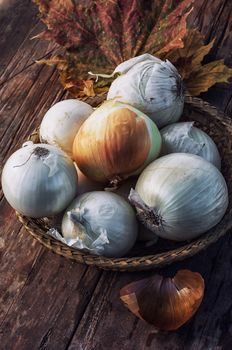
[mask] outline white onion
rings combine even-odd
[[[131,206],[122,198],[118,195],[110,192],[99,191],[95,191],[80,195],[73,201],[67,209],[63,218],[62,225],[62,233],[65,239],[74,241],[74,239],[78,240],[79,248],[99,255],[103,255],[109,257],[120,257],[126,254],[133,246],[136,240],[138,231],[135,213]]]
[[[130,200],[136,207],[140,218],[145,224],[150,229],[156,234],[161,237],[177,241],[188,240],[196,237],[205,232],[214,226],[222,219],[228,205],[228,192],[225,180],[219,170],[212,164],[200,157],[195,155],[182,153],[175,153],[160,158],[150,164],[141,174],[135,187],[136,191],[131,190]]]
[[[74,139],[80,127],[83,123],[90,115],[93,111],[93,108],[85,102],[73,99],[68,99],[59,102],[52,106],[46,113],[42,121],[40,128],[40,141],[59,147],[71,157],[72,157],[72,147]]]
[[[13,153],[6,163],[3,170],[2,177],[2,186],[5,197],[11,206],[20,213],[24,215],[36,218],[55,215],[65,209],[75,196],[77,192],[77,173],[72,161],[64,152],[52,146],[44,144],[34,144],[28,141],[25,146]]]
[[[107,99],[114,99],[129,104],[147,114],[157,125],[159,127],[175,122],[179,119],[183,111],[184,99],[183,84],[181,78],[176,69],[169,61],[163,61],[149,54],[144,54],[124,62],[115,69],[114,73],[121,73],[121,75],[114,80],[108,92]]]
[[[161,154],[164,155],[172,153],[189,153],[198,155],[205,159],[213,164],[220,170],[221,166],[221,159],[217,147],[211,137],[199,128],[193,126],[195,122],[183,122],[171,124],[165,127],[161,130],[162,142],[162,147]]]

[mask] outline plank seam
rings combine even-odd
[[[70,336],[69,340],[64,350],[68,350],[69,347],[76,332],[82,320],[89,305],[94,296],[94,294],[95,290],[96,290],[101,278],[102,278],[104,272],[102,271],[100,271],[100,276],[98,278],[92,291],[92,294],[89,300],[84,308],[80,318],[79,319],[71,335]],[[87,268],[90,269],[90,267]]]
[[[26,280],[25,280],[23,285],[20,290],[20,291],[17,295],[12,301],[7,311],[6,312],[4,317],[1,323],[0,322],[0,327],[1,329],[9,313],[14,305],[17,301],[19,297],[19,296],[25,287],[25,285],[28,279],[30,274],[34,267],[39,257],[40,253],[40,252],[42,249],[42,247],[38,246],[39,249],[35,258],[32,264],[31,269],[28,274]],[[21,226],[17,231],[17,235],[18,235],[23,232],[24,228],[24,226]]]

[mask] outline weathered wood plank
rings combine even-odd
[[[30,0],[18,0],[16,1],[9,1],[10,5],[8,8],[6,0],[5,2],[4,11],[3,8],[4,3],[0,8],[0,31],[2,34],[0,37],[0,76],[11,60],[16,54],[18,49],[30,31],[32,22],[34,23],[38,22],[37,11],[36,5],[35,7]]]
[[[118,294],[121,287],[130,281],[141,278],[149,273],[124,274],[104,272],[98,284],[98,280],[101,274],[98,270],[86,268],[54,255],[34,242],[15,220],[13,211],[3,200],[0,205],[0,209],[4,217],[2,223],[4,238],[1,233],[0,246],[4,255],[1,259],[4,263],[1,267],[0,294],[2,326],[0,336],[2,349],[64,349],[68,348],[80,350],[107,349],[156,349],[209,349],[226,350],[232,347],[231,324],[231,300],[230,296],[231,282],[231,240],[229,236],[196,257],[162,270],[162,273],[172,273],[179,268],[191,268],[202,273],[206,281],[206,295],[200,310],[194,318],[177,332],[161,333],[155,334],[152,327],[135,318],[120,302]],[[57,81],[57,75],[54,70],[47,67],[29,66],[37,55],[49,53],[48,45],[29,41],[30,34],[40,29],[39,25],[29,26],[20,44],[15,46],[17,54],[6,47],[6,63],[8,67],[3,76],[7,81],[0,93],[4,114],[1,147],[4,161],[34,126],[38,124],[47,108],[56,100],[61,98],[63,93]],[[224,32],[230,31],[230,24],[224,23],[226,15],[231,14],[231,6],[228,1],[218,0],[213,2],[196,0],[199,24],[205,33],[211,26],[218,35],[221,27],[226,25]],[[216,105],[231,112],[231,102],[232,92],[225,86],[211,89],[209,95],[203,95]],[[221,38],[223,53],[231,65],[228,57],[231,44],[231,36],[225,43],[223,34]],[[218,48],[213,53],[217,58],[220,53]],[[12,131],[5,132],[12,126]],[[26,14],[24,20],[29,20]],[[207,40],[211,35],[209,30]],[[210,14],[206,20],[206,13]],[[26,0],[19,3],[28,3]],[[8,38],[14,37],[11,33]],[[221,45],[218,41],[217,48]],[[13,58],[11,63],[9,57]]]
[[[20,231],[21,225],[17,222],[14,211],[7,205],[4,199],[0,205],[0,210],[2,215],[1,224],[1,251],[2,253],[1,260],[5,262],[1,264],[1,272],[2,276],[1,281],[1,295],[4,308],[8,309],[23,283],[25,278],[27,278],[27,274],[25,275],[24,267],[27,266],[27,273],[29,274],[35,257],[41,248],[39,244],[35,245],[35,241],[33,240],[26,234],[27,240],[25,240],[25,232]],[[16,148],[35,126],[39,123],[38,118],[41,119],[42,115],[39,115],[37,108],[35,108],[34,114],[21,113],[15,128],[16,136],[14,140],[9,139],[13,131],[9,132],[9,137],[3,137],[1,141],[2,150],[6,151],[6,158]],[[60,97],[63,93],[60,89],[58,83],[51,91],[54,93],[45,94],[47,84],[47,76],[42,74],[43,80],[41,79],[37,89],[38,97],[40,100],[37,106],[42,113],[47,109],[47,104],[52,104],[54,100]],[[34,99],[33,94],[26,100],[30,105],[34,106],[33,101],[38,102]],[[30,111],[28,104],[25,110]],[[54,80],[50,80],[50,84],[54,84]],[[0,316],[4,317],[4,313],[2,311]],[[7,151],[8,144],[9,145],[8,154]],[[12,269],[11,264],[13,264],[14,269]],[[55,81],[58,77],[54,77]],[[30,255],[26,255],[28,251]]]
[[[2,95],[4,102],[4,111],[7,111],[8,113],[3,115],[3,122],[10,126],[5,130],[1,140],[1,155],[3,162],[9,154],[10,147],[12,153],[12,146],[16,147],[25,138],[29,131],[37,124],[38,125],[42,117],[41,108],[46,100],[48,104],[58,92],[61,96],[63,93],[57,85],[57,75],[55,71],[46,69],[43,65],[29,68],[26,73],[18,75],[8,83]],[[15,97],[11,98],[12,90],[16,86],[20,89],[19,93],[16,92]],[[9,112],[15,109],[13,112],[14,118],[9,118]],[[56,92],[52,89],[57,87]],[[16,101],[18,101],[16,108]]]
[[[20,293],[8,312],[1,325],[1,348],[6,349],[64,349],[67,345],[83,313],[102,272],[71,262],[67,262],[63,257],[59,257],[44,249],[42,249],[29,274]]]
[[[36,348],[45,348],[52,337],[52,344],[61,345],[65,348],[83,313],[99,276],[100,272],[93,269],[88,269],[84,266],[71,263],[60,257],[55,256],[34,241],[16,220],[14,212],[3,199],[0,205],[0,210],[3,215],[1,241],[1,258],[3,262],[1,266],[0,288],[1,302],[0,316],[1,332],[1,347],[5,349],[18,348],[33,348],[37,342]],[[1,113],[1,129],[2,133],[1,144],[1,155],[3,162],[17,148],[22,141],[40,122],[45,112],[53,103],[61,98],[64,94],[57,80],[58,76],[54,69],[37,65],[31,66],[29,60],[41,57],[41,53],[49,51],[49,45],[42,45],[39,41],[32,45],[27,36],[2,77],[7,81],[1,89],[2,108]],[[44,298],[43,309],[44,315],[50,314],[46,321],[41,323],[41,303]],[[45,267],[41,273],[45,281],[43,286],[41,280],[40,271],[41,258]],[[58,287],[53,283],[56,275],[59,276]],[[47,285],[50,298],[43,292]],[[61,313],[60,324],[55,320]],[[70,266],[72,266],[72,277],[69,276]],[[77,289],[79,277],[82,285]],[[35,285],[31,284],[32,276],[35,281]],[[22,52],[26,53],[21,60]],[[28,327],[22,325],[23,323],[28,324]],[[51,264],[53,260],[56,268]],[[18,318],[14,318],[17,311]],[[65,284],[65,293],[62,292]],[[58,301],[53,303],[53,298]],[[12,326],[14,336],[12,338]],[[39,27],[34,29],[38,32]],[[50,270],[46,273],[45,268]],[[63,260],[64,264],[58,262]],[[66,279],[70,277],[70,282]],[[31,314],[40,316],[35,317]]]
[[[86,350],[94,350],[110,349],[114,350],[123,349],[130,350],[139,349],[148,349],[155,350],[160,349],[173,350],[182,349],[201,350],[210,349],[227,350],[226,344],[232,344],[231,329],[230,331],[232,316],[232,303],[230,290],[232,286],[232,255],[231,251],[232,237],[229,235],[216,244],[210,247],[205,251],[192,258],[163,269],[159,272],[168,276],[172,276],[179,268],[188,268],[193,271],[197,271],[201,273],[205,280],[206,288],[204,299],[202,304],[196,315],[187,323],[178,330],[171,332],[160,332],[156,333],[152,326],[145,323],[134,316],[125,308],[119,298],[119,290],[126,284],[130,282],[153,274],[155,272],[134,273],[122,273],[104,272],[87,309],[72,340],[68,349],[73,350],[85,349]]]
[[[0,259],[1,263],[0,276],[0,326],[13,304],[16,296],[23,287],[32,268],[41,250],[41,246],[27,234],[22,230],[22,226],[16,219],[15,213],[3,199],[0,205],[1,215],[0,224],[1,228],[0,249]]]
[[[57,349],[66,347],[82,316],[101,273],[100,271],[92,268],[87,269],[84,265],[80,265],[53,254],[34,241],[15,219],[15,213],[3,200],[0,208],[3,218],[1,226],[5,236],[1,235],[0,246],[0,258],[2,262],[0,272],[0,333],[1,345],[2,349],[23,349],[42,348]],[[80,286],[78,281],[80,276]]]
[[[30,100],[31,96],[28,96],[31,89],[35,82],[37,83],[36,89],[33,90],[35,99],[40,97],[41,84],[43,84],[43,78],[41,75],[45,74],[48,80],[54,69],[46,69],[44,74],[42,69],[46,68],[35,63],[35,59],[48,54],[51,49],[51,45],[39,45],[38,41],[33,41],[33,46],[31,41],[28,37],[18,54],[18,59],[14,58],[10,64],[8,65],[6,70],[2,76],[2,83],[0,83],[0,96],[1,109],[0,111],[1,117],[0,136],[4,135],[10,124],[13,124],[16,128],[16,123],[23,117],[22,107],[26,100]],[[21,115],[21,118],[17,118],[18,111]],[[32,107],[35,103],[34,100],[32,105]],[[55,76],[55,80],[57,80],[57,76]],[[46,85],[46,81],[44,78],[44,82]],[[62,91],[61,87],[58,88]],[[38,33],[38,27],[36,31]],[[38,92],[35,90],[38,89]]]
[[[31,22],[32,27],[30,31],[29,31],[18,49],[15,54],[5,67],[0,76],[0,88],[10,79],[11,79],[21,72],[29,67],[33,64],[36,64],[36,60],[42,59],[52,53],[55,54],[57,49],[58,49],[57,45],[44,40],[32,39],[35,36],[42,31],[44,26],[39,22],[35,22],[37,23]]]
[[[16,96],[12,108],[14,108],[15,117],[12,121],[13,114],[7,119],[2,118],[3,122],[10,122],[6,128],[1,140],[1,156],[4,161],[22,142],[26,137],[39,123],[45,112],[56,100],[61,98],[64,93],[57,82],[57,75],[54,70],[43,67],[36,66],[28,71],[23,72],[13,79],[4,85],[4,92],[3,99],[9,95],[9,97],[16,86],[21,86],[20,94],[25,92],[29,85],[30,90],[22,101],[22,106],[20,102],[23,96]],[[42,247],[27,235],[25,240],[25,231],[20,231],[21,225],[17,221],[14,212],[4,200],[0,205],[1,214],[3,215],[1,223],[2,230],[1,235],[1,251],[2,255],[1,260],[5,262],[1,266],[1,294],[3,310],[0,311],[2,319],[8,311],[24,284],[36,258]],[[2,111],[9,110],[8,102],[6,100]],[[31,85],[27,84],[29,80]],[[42,70],[45,69],[45,74]],[[13,264],[13,269],[10,264]]]
[[[38,21],[38,15],[36,11],[36,16],[31,16],[29,21],[27,17],[27,24],[31,26],[26,33],[19,47],[15,46],[15,54],[9,62],[5,64],[6,67],[0,76],[0,101],[1,105],[0,114],[1,118],[0,131],[1,144],[4,149],[5,146],[3,136],[8,137],[11,130],[11,126],[17,127],[16,118],[17,120],[17,112],[21,113],[17,121],[20,121],[23,116],[22,106],[32,86],[35,82],[37,78],[36,74],[38,74],[38,90],[40,90],[41,78],[39,75],[41,71],[44,67],[36,64],[34,60],[48,56],[51,51],[56,52],[56,45],[43,40],[31,40],[31,38],[41,32],[43,28],[42,23]],[[47,70],[47,74],[52,74],[52,69]],[[35,92],[35,96],[39,96],[39,92]],[[34,8],[31,2],[29,7]],[[7,45],[4,51],[8,51]],[[31,66],[35,64],[35,68]],[[6,132],[8,129],[8,135]]]

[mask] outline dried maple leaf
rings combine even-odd
[[[186,19],[191,9],[192,0],[91,0],[81,0],[77,1],[71,0],[34,0],[39,7],[41,18],[48,28],[38,36],[44,39],[55,41],[66,49],[64,56],[42,62],[49,64],[56,64],[60,73],[62,85],[71,91],[74,96],[79,97],[86,93],[90,95],[106,92],[111,81],[107,80],[95,81],[88,75],[89,71],[105,73],[111,73],[117,65],[125,60],[146,52],[158,55],[163,55],[174,49],[183,47],[183,38],[186,32]]]
[[[213,46],[214,40],[204,46],[204,36],[196,29],[186,29],[186,19],[191,9],[192,0],[130,0],[81,0],[77,2],[73,0],[35,0],[41,13],[41,17],[48,28],[38,37],[57,42],[66,49],[64,55],[54,57],[49,60],[43,60],[42,63],[55,64],[59,70],[61,83],[67,89],[76,97],[100,95],[106,92],[115,76],[110,79],[102,78],[96,81],[87,72],[91,71],[103,73],[111,73],[118,64],[125,60],[143,53],[148,52],[163,59],[167,58],[176,66],[180,73],[190,94],[196,96],[218,82],[227,82],[232,75],[232,69],[225,66],[223,60],[219,60],[203,65],[202,61]]]
[[[224,60],[217,60],[206,64],[202,64],[203,59],[209,52],[213,46],[214,40],[211,41],[208,45],[204,45],[204,36],[196,29],[189,29],[186,34],[183,40],[184,44],[183,48],[175,49],[167,54],[165,58],[167,58],[176,66],[182,77],[189,94],[193,96],[198,96],[202,92],[206,91],[216,83],[223,82],[228,82],[228,80],[232,75],[232,69],[224,65]]]
[[[186,81],[186,86],[188,91],[190,95],[194,96],[198,96],[202,92],[206,91],[212,86],[217,83],[223,83],[223,82],[227,83],[232,76],[232,68],[228,68],[224,63],[224,59],[220,60],[217,60],[201,66],[197,72],[192,72],[188,79]]]

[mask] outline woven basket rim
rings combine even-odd
[[[70,247],[52,237],[45,232],[39,225],[35,223],[33,219],[22,215],[16,212],[17,217],[26,229],[35,239],[54,252],[81,263],[97,266],[101,268],[122,271],[133,271],[144,270],[157,267],[161,267],[186,258],[192,256],[206,248],[211,244],[215,242],[227,232],[232,226],[232,205],[223,218],[220,223],[204,234],[188,243],[183,241],[183,246],[160,253],[140,256],[117,258],[109,258],[102,256],[95,255],[81,251],[76,248]],[[219,120],[221,124],[232,130],[232,120],[221,111],[217,110],[217,108],[199,98],[189,96],[185,96],[185,103],[191,106],[192,109],[202,113],[206,112],[215,119]],[[30,135],[37,135],[37,130]],[[219,229],[223,225],[223,228]]]

